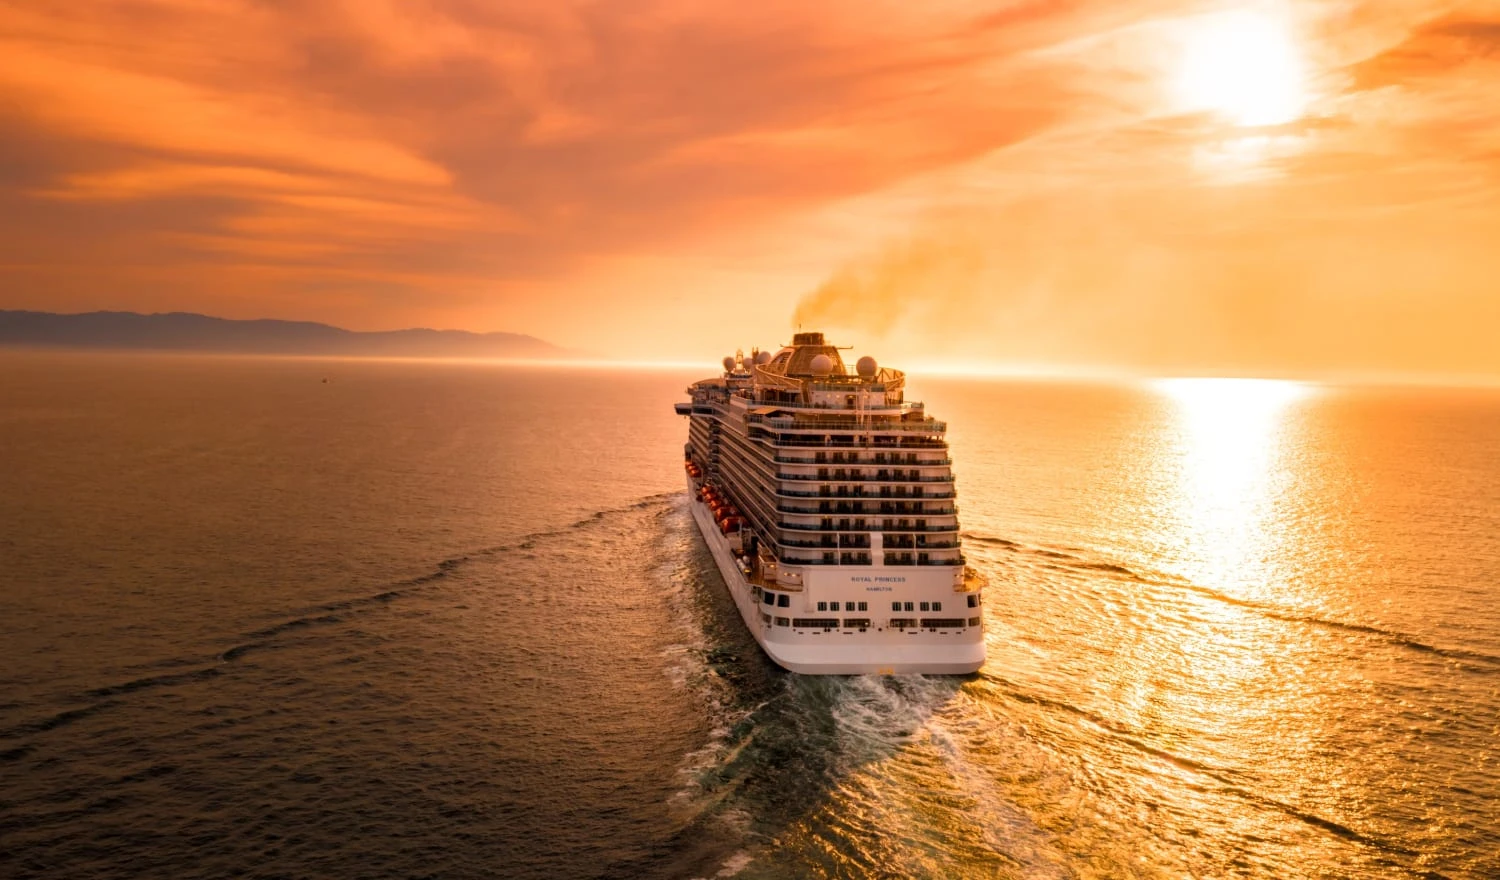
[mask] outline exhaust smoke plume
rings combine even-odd
[[[1087,193],[1008,206],[930,225],[920,234],[851,260],[797,302],[793,321],[893,359],[958,366],[1169,375],[1351,376],[1416,368],[1432,373],[1500,375],[1500,353],[1478,328],[1500,325],[1500,303],[1483,275],[1467,271],[1479,256],[1500,268],[1486,241],[1496,224],[1436,215],[1420,235],[1410,232],[1409,217],[1379,216],[1359,222],[1331,222],[1304,207],[1283,205],[1283,196],[1203,189],[1171,203],[1125,192]],[[1285,209],[1285,223],[1272,235],[1241,220],[1251,207],[1258,213]]]

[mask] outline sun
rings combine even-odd
[[[1193,111],[1213,111],[1242,126],[1265,126],[1286,123],[1301,115],[1307,103],[1302,63],[1286,23],[1262,12],[1240,10],[1196,18],[1187,25],[1184,50],[1176,84],[1185,109]]]

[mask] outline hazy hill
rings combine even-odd
[[[180,312],[143,315],[130,312],[98,312],[75,314],[0,310],[0,345],[17,345],[109,349],[161,350],[300,355],[517,358],[563,358],[571,353],[535,337],[508,333],[472,333],[467,331],[420,329],[360,333],[320,323],[273,320],[233,320]]]

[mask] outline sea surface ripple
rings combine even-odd
[[[912,379],[913,390],[950,425],[968,560],[989,575],[986,667],[970,677],[798,677],[774,668],[744,630],[689,516],[680,477],[685,426],[669,408],[693,374],[382,362],[3,353],[0,362],[0,800],[0,877],[1057,877],[1489,878],[1500,870],[1500,394],[1482,391],[1326,388],[1277,383],[1093,385]]]

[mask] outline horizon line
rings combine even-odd
[[[1282,382],[1317,386],[1482,389],[1500,388],[1500,375],[1355,371],[1300,375],[1266,371],[1233,373],[1220,370],[1166,370],[1158,372],[1119,367],[997,362],[987,364],[917,363],[901,369],[909,376],[1004,381],[1097,384],[1132,384],[1168,380]],[[0,343],[0,352],[38,354],[118,356],[160,356],[190,358],[255,359],[331,362],[342,361],[569,369],[620,369],[655,371],[702,369],[719,374],[719,365],[707,359],[645,359],[428,356],[247,352],[182,349],[120,348],[47,344]]]

